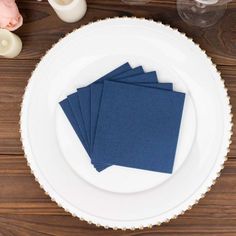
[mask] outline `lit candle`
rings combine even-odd
[[[48,0],[50,4],[53,8],[60,19],[66,22],[71,23],[75,22],[81,19],[85,14],[87,10],[87,7],[86,0]]]
[[[2,56],[8,58],[13,58],[17,56],[21,51],[22,47],[22,42],[20,38],[18,36],[11,32],[5,29],[0,29],[0,56]]]

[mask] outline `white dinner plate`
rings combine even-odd
[[[128,18],[116,18],[99,21],[83,27],[71,33],[57,43],[43,58],[32,75],[25,92],[21,113],[21,132],[23,145],[28,162],[36,178],[45,191],[54,200],[67,211],[76,216],[89,222],[106,227],[128,229],[141,228],[166,222],[187,210],[203,196],[214,182],[223,166],[227,154],[231,136],[231,108],[228,95],[220,75],[211,61],[200,48],[184,35],[168,26],[144,19]],[[113,69],[126,62],[130,62],[132,67],[143,65],[146,71],[157,71],[159,82],[170,82],[174,84],[174,90],[186,93],[186,100],[184,109],[173,174],[166,174],[115,166],[110,167],[101,173],[96,172],[91,164],[88,156],[65,116],[59,105],[60,101],[79,87],[86,86]]]

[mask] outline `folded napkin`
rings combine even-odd
[[[100,109],[101,100],[103,89],[104,84],[96,83],[98,84],[93,84],[91,87],[91,121],[92,132],[91,134],[92,138],[92,142],[91,153],[93,150],[93,146],[95,134],[96,133],[97,121]],[[134,83],[137,85],[145,87],[151,87],[163,89],[172,90],[172,84],[168,83],[163,83],[152,82],[148,83]],[[93,159],[91,155],[91,160],[95,167],[98,171],[101,171],[110,166],[104,163],[93,161]],[[140,76],[134,77],[133,76],[134,80],[136,78],[140,78],[144,79],[145,75]],[[120,82],[122,81],[117,81],[116,79],[116,82]],[[147,73],[146,76],[147,76],[146,79],[148,78]]]
[[[132,84],[128,84],[106,81],[104,83],[102,100],[100,109],[92,158],[95,162],[104,163],[112,165],[117,165],[167,173],[172,173],[175,154],[184,103],[185,94],[156,88],[137,86]]]
[[[158,83],[156,72],[151,72],[145,73],[141,66],[132,69],[128,62],[121,66],[99,79],[87,87],[81,88],[59,103],[65,114],[91,159],[91,162],[99,172],[113,165],[136,168],[167,173],[172,173],[174,161],[185,96],[183,93],[174,92],[172,83]]]

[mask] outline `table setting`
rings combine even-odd
[[[231,97],[224,79],[216,63],[205,50],[188,35],[165,22],[134,16],[114,16],[87,22],[69,32],[56,43],[41,57],[39,62],[32,71],[22,96],[19,120],[20,137],[26,161],[35,179],[46,194],[61,208],[76,218],[102,228],[113,230],[140,230],[162,225],[183,215],[203,198],[217,181],[229,155],[233,132],[233,114]],[[24,49],[24,38],[20,32],[25,23],[24,16],[15,1],[5,0],[0,3],[0,50],[1,60],[16,60],[20,62]],[[181,23],[185,26],[206,32],[219,23],[226,13],[230,1],[176,1],[176,12]],[[55,18],[64,25],[73,25],[84,20],[94,5],[84,0],[51,0],[41,2],[47,5]],[[121,0],[125,7],[143,9],[151,4],[150,1],[131,1]]]

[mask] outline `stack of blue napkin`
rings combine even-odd
[[[173,85],[170,83],[158,83],[156,72],[145,72],[141,66],[133,69],[127,62],[88,86],[79,89],[64,100],[60,102],[62,108],[69,121],[91,159],[91,162],[99,172],[113,165],[135,168],[172,174],[183,109],[185,98],[185,94],[173,91]]]

